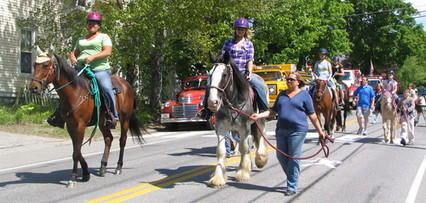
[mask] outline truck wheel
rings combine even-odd
[[[172,124],[164,124],[166,130],[176,130],[178,128],[178,124],[174,123],[170,123]]]

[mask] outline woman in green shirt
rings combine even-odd
[[[92,12],[87,15],[87,26],[88,34],[79,38],[70,54],[70,60],[73,65],[82,66],[88,63],[96,76],[96,78],[101,89],[105,94],[110,104],[109,108],[113,114],[113,118],[106,124],[111,128],[115,128],[116,123],[119,119],[116,107],[116,101],[112,84],[110,67],[108,59],[112,52],[112,43],[110,37],[106,34],[99,32],[102,21],[102,16],[96,12]]]

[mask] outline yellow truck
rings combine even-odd
[[[285,80],[286,76],[287,76],[292,72],[296,71],[296,65],[294,64],[275,64],[271,65],[259,65],[254,68],[253,72],[262,77],[267,85],[269,90],[269,106],[272,107],[275,102],[277,97],[280,92],[286,89],[287,89],[287,84]]]

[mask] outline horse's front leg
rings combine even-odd
[[[240,182],[247,181],[250,179],[251,165],[251,161],[248,140],[248,135],[249,131],[245,129],[249,129],[248,125],[246,128],[242,129],[238,132],[240,136],[239,150],[241,154],[241,159],[240,163],[239,168],[236,174],[236,180]]]
[[[78,163],[79,161],[82,168],[83,174],[83,181],[88,181],[90,178],[90,174],[88,170],[88,166],[85,160],[82,155],[81,150],[84,134],[85,126],[83,125],[79,125],[75,127],[74,128],[71,124],[70,127],[67,127],[68,132],[72,140],[73,146],[73,168],[71,178],[68,182],[66,186],[71,188],[75,186],[77,182],[77,178],[78,176],[77,171],[78,167]]]
[[[226,170],[225,165],[225,158],[226,154],[225,143],[225,136],[227,136],[228,132],[228,131],[222,129],[221,130],[219,125],[217,125],[218,130],[217,128],[216,132],[218,140],[217,148],[216,152],[217,158],[218,163],[217,164],[214,173],[213,173],[211,178],[208,182],[210,186],[215,187],[222,187],[225,185],[227,177],[225,175]]]
[[[389,133],[388,120],[384,118],[381,120],[383,120],[382,125],[383,123],[384,138],[384,140],[386,143],[389,142]]]

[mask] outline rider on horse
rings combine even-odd
[[[109,105],[108,108],[112,115],[107,120],[106,125],[115,129],[116,123],[119,119],[116,107],[116,99],[113,90],[110,68],[108,58],[111,54],[112,50],[112,45],[110,37],[106,34],[99,32],[102,21],[102,15],[96,12],[90,12],[87,16],[87,26],[88,34],[79,38],[74,48],[70,54],[70,59],[72,64],[81,68],[86,64],[89,64],[96,76],[100,88],[105,95]],[[64,127],[64,122],[59,112],[59,108],[57,108],[55,113],[47,119],[48,123],[56,127]]]
[[[314,66],[314,77],[315,79],[326,80],[328,86],[331,90],[334,98],[336,109],[340,109],[339,101],[340,101],[339,97],[336,91],[336,86],[333,77],[332,65],[331,64],[327,59],[328,50],[325,48],[321,48],[320,47],[319,52],[320,61],[317,61]]]
[[[339,95],[338,95],[340,99],[340,105],[343,106],[344,104],[344,98],[345,94],[344,93],[343,82],[342,82],[344,75],[343,71],[343,67],[340,62],[340,57],[336,56],[332,57],[332,68],[333,76],[335,80]]]
[[[387,77],[383,82],[383,95],[387,93],[389,94],[390,93],[393,97],[393,106],[395,110],[398,102],[397,90],[398,88],[398,82],[394,80],[394,74],[395,74],[393,70],[389,70],[387,73]]]

